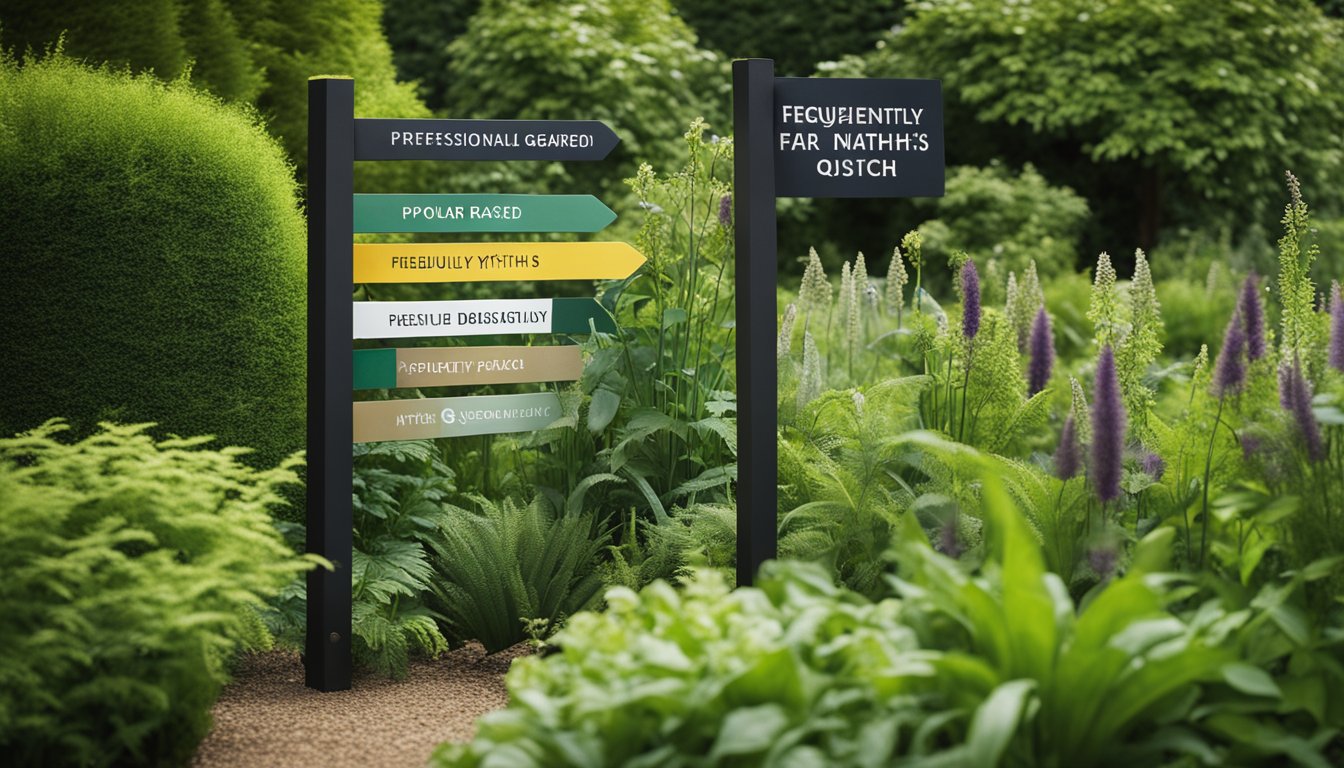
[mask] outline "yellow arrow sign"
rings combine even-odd
[[[645,262],[644,256],[624,242],[540,242],[536,243],[456,243],[354,244],[354,283],[430,283],[455,282],[619,279],[629,276]]]

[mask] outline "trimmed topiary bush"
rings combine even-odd
[[[0,383],[0,433],[31,429],[54,415],[68,416],[77,430],[86,431],[100,420],[155,421],[168,433],[217,435],[223,444],[256,447],[258,462],[272,463],[303,445],[305,424],[305,233],[290,166],[250,112],[228,107],[208,96],[144,76],[91,70],[59,56],[23,63],[0,59],[0,181],[1,256],[9,271],[0,287],[0,311],[6,338],[5,375]]]

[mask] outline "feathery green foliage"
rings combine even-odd
[[[594,515],[580,512],[583,503],[581,491],[567,501],[565,510],[553,510],[541,496],[525,506],[506,498],[498,503],[479,497],[473,499],[479,512],[453,507],[446,508],[447,519],[430,543],[436,577],[433,582],[434,606],[444,617],[451,636],[460,641],[477,639],[492,653],[512,646],[528,638],[528,628],[540,625],[546,634],[556,631],[570,615],[592,606],[598,600],[603,583],[596,567],[598,555],[605,546],[606,537],[594,535]]]
[[[210,725],[209,709],[227,677],[227,664],[237,650],[267,648],[271,639],[257,613],[282,586],[314,561],[293,555],[273,526],[270,511],[282,503],[279,488],[296,482],[297,457],[268,470],[255,470],[239,461],[243,448],[207,449],[208,437],[155,441],[144,426],[102,425],[97,433],[74,443],[61,439],[67,425],[53,420],[32,431],[0,440],[0,607],[5,619],[0,638],[0,748],[15,765],[185,764]]]

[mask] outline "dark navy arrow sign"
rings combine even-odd
[[[602,122],[594,120],[456,120],[434,119],[355,119],[355,160],[512,160],[591,161],[604,159],[619,142],[619,137]]]

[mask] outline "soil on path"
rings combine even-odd
[[[505,705],[507,697],[502,678],[514,658],[528,652],[525,644],[489,657],[474,643],[433,661],[412,661],[407,679],[395,682],[369,673],[357,674],[351,691],[320,693],[303,686],[303,670],[297,653],[277,651],[249,656],[243,661],[213,709],[214,728],[199,747],[192,765],[196,768],[270,767],[375,768],[424,765],[435,747],[443,741],[466,741],[474,735],[476,717]]]

